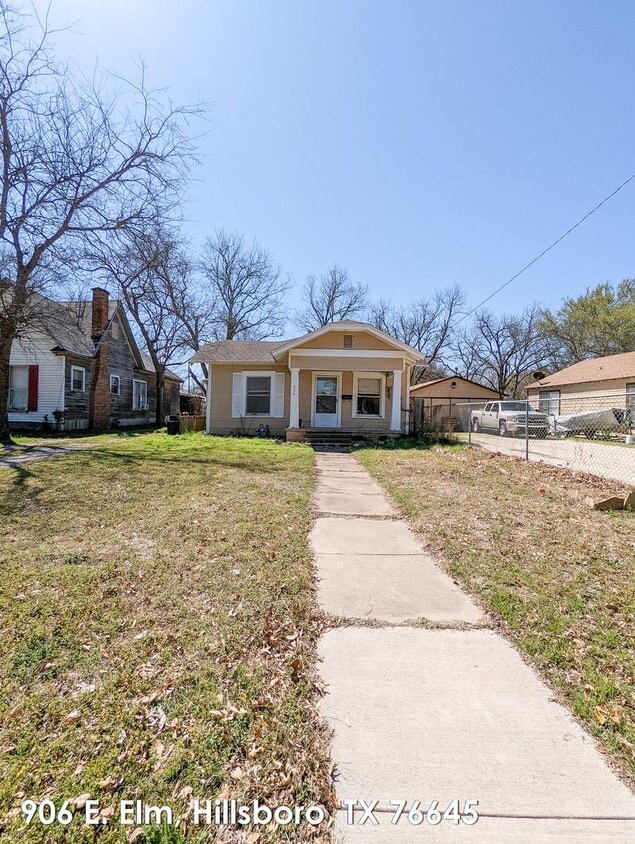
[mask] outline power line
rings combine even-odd
[[[581,218],[572,226],[526,265],[500,286],[471,310],[460,318],[455,325],[459,324],[474,313],[515,280],[523,273],[538,261],[598,210],[628,184],[635,179],[635,173],[634,173]]]

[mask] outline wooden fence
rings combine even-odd
[[[188,415],[180,415],[180,432],[197,431],[203,431],[205,428],[205,416],[199,415],[192,416]]]

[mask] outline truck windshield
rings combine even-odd
[[[526,403],[521,401],[514,402],[501,402],[501,410],[506,411],[525,411],[526,407]]]

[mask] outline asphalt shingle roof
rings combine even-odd
[[[557,372],[529,386],[528,389],[538,389],[542,387],[558,386],[619,379],[635,379],[635,351],[625,353],[585,360]]]
[[[192,358],[191,362],[238,363],[271,363],[275,361],[273,353],[275,349],[292,341],[286,340],[267,341],[263,340],[223,340],[204,345]]]

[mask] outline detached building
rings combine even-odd
[[[414,432],[419,433],[424,430],[438,431],[451,430],[467,431],[469,427],[469,403],[473,402],[475,407],[480,407],[484,403],[501,398],[500,394],[495,390],[472,380],[456,375],[417,384],[410,387],[412,426]]]
[[[577,413],[582,409],[635,408],[635,351],[626,353],[585,360],[540,379],[527,388],[527,395],[533,405],[549,415],[563,415]]]

